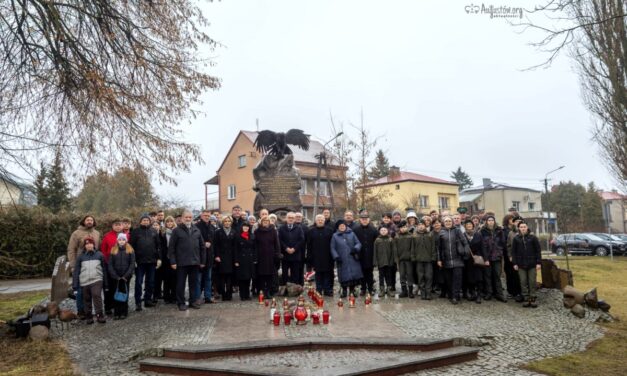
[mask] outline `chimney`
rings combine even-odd
[[[484,189],[488,189],[492,187],[492,182],[490,178],[483,178],[483,185]]]
[[[391,180],[393,180],[399,176],[400,176],[400,168],[396,166],[390,166],[389,171],[389,176]]]

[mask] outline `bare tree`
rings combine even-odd
[[[371,158],[372,151],[376,146],[378,141],[382,136],[378,136],[373,138],[370,131],[364,126],[363,117],[363,109],[360,114],[360,125],[358,126],[351,124],[351,127],[357,131],[357,138],[353,145],[355,147],[358,154],[358,158],[353,163],[356,168],[356,172],[355,187],[364,187],[359,190],[359,197],[357,197],[357,203],[359,207],[366,207],[369,196],[370,189],[365,187],[369,182],[369,169],[375,161],[375,158]]]
[[[557,27],[544,26],[539,22],[530,21],[518,25],[543,31],[546,36],[534,45],[548,52],[550,57],[540,66],[549,65],[564,48],[568,49],[577,66],[582,89],[582,97],[588,109],[595,117],[594,139],[600,148],[600,153],[608,169],[625,191],[627,187],[627,8],[627,2],[623,0],[552,0],[530,12],[548,15]]]
[[[110,169],[120,166],[141,165],[148,171],[155,171],[159,178],[172,182],[171,173],[180,170],[188,170],[192,163],[202,162],[198,146],[181,141],[180,123],[196,116],[193,106],[199,103],[199,95],[207,90],[219,88],[219,80],[201,70],[211,62],[197,57],[201,44],[211,50],[217,45],[203,30],[208,23],[192,0],[88,0],[5,0],[0,3],[0,145],[1,166],[18,165],[28,170],[34,155],[40,156],[60,146],[67,165],[77,168],[94,170],[98,167]]]

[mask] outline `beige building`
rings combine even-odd
[[[619,233],[623,234],[627,233],[627,195],[623,195],[615,190],[609,192],[605,191],[600,191],[599,194],[603,201],[604,205],[604,216],[607,225],[609,218],[609,228],[612,233]]]
[[[468,214],[472,215],[476,214],[481,215],[487,212],[494,212],[499,224],[503,217],[508,214],[510,209],[515,209],[526,221],[534,232],[538,234],[548,233],[548,213],[543,211],[541,202],[542,192],[540,191],[523,187],[517,187],[491,181],[491,179],[483,179],[483,186],[468,188],[460,192],[460,206],[468,208]],[[551,230],[556,233],[556,218],[555,213],[551,213]]]
[[[19,205],[26,205],[31,206],[36,204],[36,197],[33,188],[27,184],[22,182],[19,178],[11,174],[5,173],[4,174],[0,173],[0,207]]]
[[[257,136],[257,132],[251,131],[240,131],[237,136],[214,177],[205,182],[206,200],[205,207],[223,212],[229,212],[234,205],[238,204],[247,212],[252,213],[256,193],[253,189],[254,182],[253,175],[253,170],[263,157],[253,146]],[[303,213],[305,217],[311,220],[313,216],[318,161],[316,156],[323,151],[323,145],[317,141],[311,139],[309,151],[304,151],[295,146],[290,146],[293,152],[295,167],[301,176],[301,188],[300,195],[303,206]],[[320,198],[318,204],[320,213],[325,208],[331,208],[332,204],[331,191],[333,195],[333,203],[337,213],[345,207],[346,186],[345,181],[345,168],[333,163],[334,159],[329,158],[328,175],[328,183],[325,169],[321,170]],[[218,192],[217,201],[211,199],[206,195],[210,190],[209,186],[218,186]]]
[[[429,213],[432,209],[440,212],[456,210],[459,204],[458,191],[458,183],[428,176],[406,171],[401,171],[397,166],[391,166],[389,175],[381,178],[362,186],[356,187],[356,192],[358,196],[363,193],[369,201],[373,199],[385,201],[388,206],[401,211],[411,208],[421,213]]]

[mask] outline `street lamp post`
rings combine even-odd
[[[315,220],[315,217],[318,213],[318,207],[320,192],[320,181],[321,169],[323,161],[326,167],[327,160],[326,157],[326,146],[333,141],[344,134],[340,132],[333,137],[333,138],[329,140],[323,145],[323,149],[320,154],[316,155],[318,162],[316,178],[315,195],[314,207],[314,211],[313,215]],[[329,182],[328,168],[327,166],[327,184],[331,184],[330,180]],[[331,191],[331,195],[333,195],[332,190]]]
[[[545,174],[544,182],[546,198],[548,216],[547,223],[549,234],[547,241],[547,250],[551,251],[550,250],[550,241],[552,237],[551,224],[551,219],[550,196],[548,190],[548,176],[553,173],[566,167],[562,165],[562,166],[550,171]],[[566,253],[567,267],[569,270],[568,255],[568,251],[566,248]]]

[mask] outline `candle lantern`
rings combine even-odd
[[[276,309],[272,308],[274,309],[270,309],[269,320],[271,322],[273,322],[274,318],[274,314],[276,311]]]
[[[304,298],[301,296],[299,299],[298,304],[296,308],[294,313],[294,317],[297,321],[297,325],[302,325],[306,324],[306,320],[308,316],[308,314],[305,308],[304,303]]]
[[[372,300],[370,294],[367,294],[365,300],[365,305],[367,306],[371,304]]]
[[[351,308],[355,308],[355,296],[352,294],[350,294],[349,299],[349,307]]]
[[[341,298],[340,298],[337,304],[338,306],[338,307],[342,308],[344,305],[344,304]]]
[[[329,324],[330,314],[328,310],[324,310],[322,314],[323,324]]]
[[[264,296],[263,291],[261,291],[259,292],[258,301],[260,305],[263,305],[264,303]]]
[[[274,298],[273,296],[271,303],[271,308],[275,308],[276,310],[277,306],[276,298]]]
[[[270,300],[266,299],[264,301],[265,306],[268,307],[270,303]]]
[[[289,302],[287,298],[284,298],[283,303],[283,308],[284,310],[288,310],[289,306]]]
[[[287,326],[289,326],[292,318],[291,313],[290,314],[289,310],[285,310],[283,315],[284,323]]]
[[[312,316],[312,320],[314,325],[318,325],[320,322],[320,317],[318,313],[313,313]]]
[[[278,310],[274,309],[273,318],[273,322],[274,326],[279,326],[280,324],[281,319],[281,315],[279,314]]]
[[[318,308],[322,309],[324,305],[324,300],[322,296],[320,296],[317,303]]]

